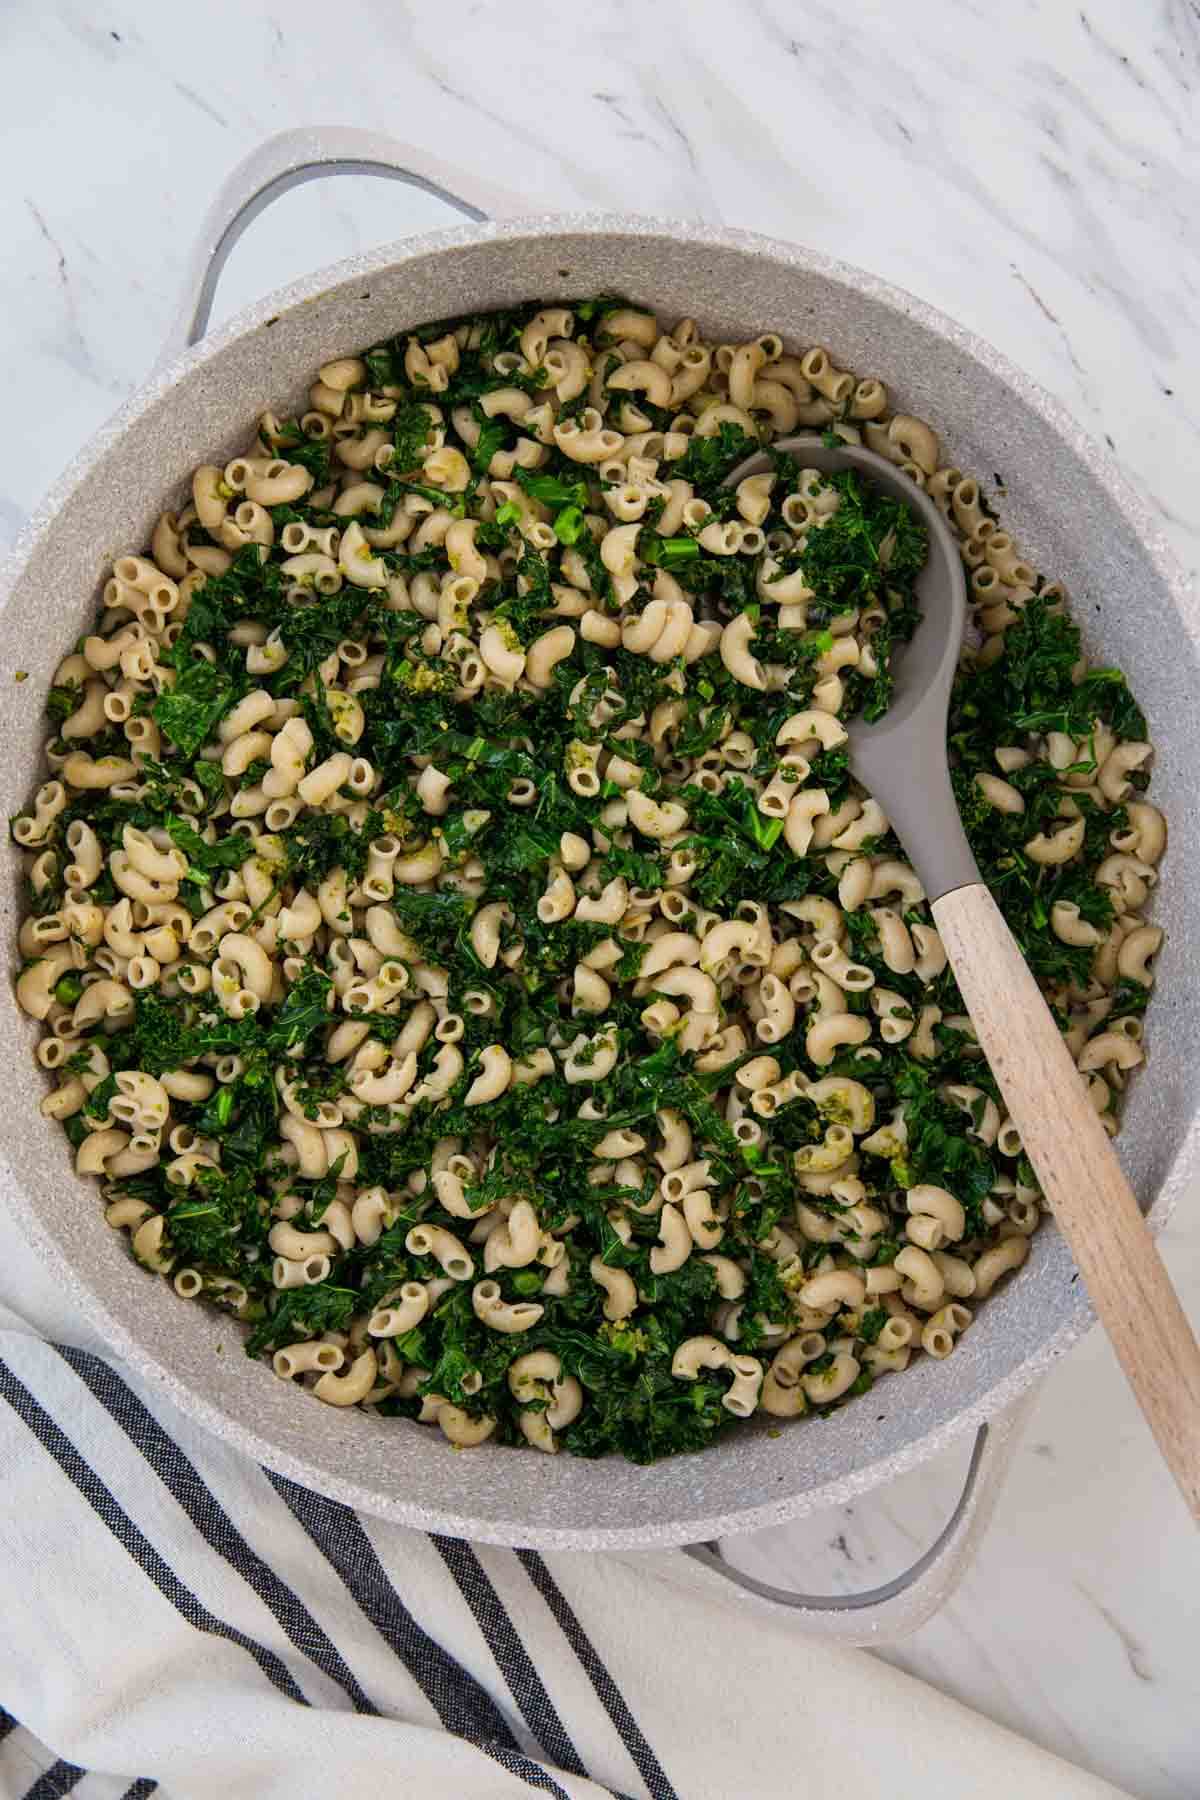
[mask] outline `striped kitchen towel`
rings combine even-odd
[[[0,1800],[145,1800],[503,1800],[535,1791],[565,1800],[632,1795],[638,1800],[733,1800],[803,1794],[806,1800],[960,1799],[1109,1800],[1118,1792],[869,1656],[813,1643],[766,1607],[723,1598],[679,1553],[638,1557],[550,1555],[477,1546],[372,1520],[255,1465],[189,1421],[102,1354],[103,1347],[64,1305],[48,1270],[0,1215]]]

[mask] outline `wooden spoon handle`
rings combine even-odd
[[[1034,1168],[1140,1406],[1192,1515],[1200,1522],[1200,1350],[1132,1192],[1062,1036],[989,890],[980,883],[952,890],[933,903],[933,914],[979,1040]]]

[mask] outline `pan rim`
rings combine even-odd
[[[1116,458],[1084,432],[1062,405],[992,345],[903,288],[810,248],[742,229],[710,227],[690,220],[614,213],[536,214],[500,223],[460,225],[405,238],[298,278],[237,312],[194,347],[153,373],[81,449],[41,501],[0,568],[0,617],[26,565],[68,510],[76,491],[97,464],[178,381],[220,358],[225,349],[276,317],[325,297],[344,284],[380,275],[416,258],[484,244],[507,246],[554,237],[662,238],[669,243],[749,254],[852,288],[982,364],[1040,417],[1085,466],[1132,530],[1194,646],[1200,649],[1200,609],[1190,583],[1148,505],[1120,470]],[[1091,1308],[1077,1286],[1070,1315],[985,1394],[908,1443],[830,1481],[719,1515],[588,1530],[474,1518],[375,1490],[295,1453],[262,1424],[251,1428],[173,1368],[110,1310],[101,1277],[94,1282],[63,1254],[5,1158],[3,1190],[9,1205],[80,1311],[113,1351],[199,1422],[269,1466],[348,1504],[398,1523],[504,1544],[528,1544],[542,1549],[629,1550],[657,1548],[762,1528],[850,1498],[918,1463],[1009,1405],[1094,1322]],[[1160,1230],[1200,1162],[1200,1114],[1188,1119],[1148,1217],[1153,1230]]]

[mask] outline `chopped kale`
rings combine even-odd
[[[219,722],[239,699],[239,686],[222,668],[199,657],[193,657],[179,673],[174,686],[164,691],[155,702],[152,714],[154,721],[179,752],[190,759],[209,740]]]
[[[63,1070],[87,1085],[65,1131],[75,1146],[110,1117],[122,1071],[195,1071],[198,1083],[169,1082],[171,1117],[158,1163],[105,1187],[162,1215],[164,1254],[247,1322],[252,1355],[329,1333],[377,1351],[372,1403],[382,1415],[429,1416],[438,1395],[512,1444],[551,1401],[546,1387],[517,1397],[508,1381],[515,1356],[548,1351],[583,1393],[578,1413],[554,1431],[565,1451],[650,1460],[705,1448],[736,1423],[724,1402],[732,1370],[672,1371],[682,1341],[712,1335],[765,1366],[804,1318],[797,1290],[825,1262],[886,1268],[908,1242],[906,1192],[921,1182],[948,1188],[964,1206],[968,1258],[993,1239],[983,1207],[1002,1173],[1031,1186],[1033,1169],[982,1140],[983,1111],[999,1090],[968,1031],[953,973],[890,967],[874,905],[842,909],[842,949],[893,996],[878,1011],[924,1035],[845,1051],[818,1071],[807,1052],[814,911],[781,911],[808,897],[839,903],[843,859],[824,833],[800,856],[760,797],[780,772],[779,728],[809,704],[849,618],[872,657],[838,670],[841,717],[879,718],[892,702],[895,658],[917,627],[926,530],[911,509],[853,473],[827,480],[818,518],[799,530],[780,509],[801,484],[797,461],[774,450],[765,550],[713,555],[696,524],[661,528],[673,479],[688,482],[711,523],[740,519],[730,476],[760,442],[731,421],[701,436],[720,379],[698,399],[684,455],[657,457],[622,568],[604,538],[622,509],[609,466],[571,461],[538,421],[548,401],[559,423],[583,413],[618,367],[614,295],[569,302],[593,379],[562,405],[526,334],[540,303],[428,323],[371,348],[346,417],[395,403],[363,521],[372,562],[364,587],[339,564],[334,480],[351,489],[333,437],[310,437],[295,419],[262,424],[267,450],[303,465],[327,494],[270,508],[275,542],[237,548],[223,574],[190,578],[134,707],[162,736],[142,749],[112,724],[88,748],[136,758],[136,780],[74,793],[50,829],[29,911],[68,917],[63,838],[77,819],[95,829],[103,858],[87,900],[114,906],[126,826],[182,852],[188,865],[158,913],[130,896],[133,928],[160,933],[161,980],[133,988],[132,1010],[84,1029]],[[1022,603],[993,660],[966,658],[954,684],[948,742],[954,791],[977,862],[1065,1029],[1094,992],[1094,946],[1063,943],[1052,926],[1058,904],[1105,934],[1124,904],[1096,873],[1136,816],[1093,787],[1100,729],[1142,740],[1147,726],[1118,670],[1086,668],[1078,631],[1050,593]],[[682,595],[705,626],[746,616],[768,687],[749,691],[691,626],[660,657],[627,649],[627,628],[653,601]],[[861,1083],[881,1135],[855,1130],[854,1188],[799,1193],[796,1159],[852,1114],[807,1092],[818,1073]],[[312,736],[305,770],[338,756],[340,785],[311,803],[264,735],[228,755],[221,724],[252,689],[266,692],[264,734],[293,718]],[[681,1210],[697,1236],[679,1268],[661,1270],[668,1118],[681,1119],[709,1193]],[[770,1043],[760,986],[766,942],[711,963],[713,921],[763,916],[796,1007],[793,1028]],[[291,1289],[274,1286],[273,1219],[327,1232],[328,1278]],[[512,654],[554,629],[567,652],[545,682],[494,668],[481,641],[483,625]],[[811,752],[799,785],[823,790],[832,813],[860,794],[845,746]],[[810,1376],[832,1367],[837,1340],[877,1346],[890,1313],[866,1302],[835,1317]],[[428,1284],[425,1316],[397,1338],[362,1337],[364,1321],[410,1282]],[[539,1308],[525,1332],[493,1331],[476,1313],[472,1290],[486,1273],[505,1301]],[[124,970],[120,923],[102,962],[57,973],[55,1006],[77,1008],[98,973]],[[475,1225],[515,1228],[521,1201],[535,1208],[537,1250],[512,1267]],[[277,972],[252,998],[234,995],[234,935],[266,947]],[[1063,821],[1065,799],[1083,832],[1081,853],[1060,866],[1036,862],[1025,846]],[[475,1272],[452,1284],[412,1227],[437,1226],[464,1242]],[[408,377],[412,347],[454,334],[444,390]],[[1028,757],[1004,775],[1021,807],[1001,812],[979,785],[1006,744]],[[512,1058],[509,1084],[486,1104],[467,1103],[495,1045]],[[739,1071],[769,1053],[781,1084],[760,1114]],[[461,491],[446,491],[424,466],[439,442],[462,447]],[[311,533],[328,593],[281,546],[287,526]],[[595,1270],[628,1274],[632,1310],[613,1320]],[[1113,987],[1111,1019],[1139,1017],[1150,990],[1127,979]],[[776,607],[764,556],[810,591],[798,606]],[[1070,797],[1045,751],[1050,732],[1076,744]],[[488,394],[515,386],[537,415],[488,418]],[[302,1121],[320,1123],[325,1162],[295,1164]],[[77,709],[83,687],[64,682],[48,700],[54,730]],[[647,435],[687,426],[636,395]],[[637,797],[684,809],[663,839]],[[475,556],[445,547],[449,522],[470,519]],[[681,966],[641,976],[668,933]],[[859,1185],[879,1224],[852,1230],[851,1197]],[[837,1004],[873,1020],[869,996],[846,991]],[[886,832],[854,854],[903,854]],[[488,473],[498,455],[513,485],[496,491]],[[924,904],[901,908],[907,926],[930,924]],[[464,1194],[429,1179],[450,1163]],[[203,916],[216,942],[184,939]],[[982,1096],[965,1112],[952,1093],[965,1086]],[[189,545],[225,542],[192,525]],[[864,1365],[848,1395],[876,1379]]]
[[[844,606],[873,597],[888,585],[909,590],[927,559],[928,535],[922,520],[903,502],[883,494],[855,471],[846,469],[827,476],[824,484],[838,492],[839,504],[822,525],[809,528],[803,549],[784,558],[785,572],[791,562],[802,569],[805,581],[819,600]]]
[[[757,443],[738,424],[726,421],[720,424],[716,432],[708,436],[693,435],[685,455],[672,465],[672,474],[691,483],[703,498],[710,501],[720,490],[727,476],[738,463],[745,460],[758,449]]]

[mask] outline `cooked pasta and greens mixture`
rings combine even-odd
[[[299,419],[264,414],[243,456],[196,469],[186,506],[159,518],[148,552],[115,561],[95,628],[59,666],[49,698],[51,777],[13,828],[30,866],[18,1001],[44,1028],[37,1057],[58,1083],[45,1100],[140,1264],[246,1322],[249,1349],[324,1402],[435,1423],[455,1446],[497,1441],[646,1460],[702,1447],[738,1418],[820,1413],[924,1355],[949,1356],[979,1302],[1024,1261],[1043,1212],[1037,1184],[974,1037],[917,879],[880,808],[848,773],[845,718],[888,708],[894,652],[920,623],[913,588],[928,546],[916,516],[849,473],[828,478],[779,452],[767,472],[725,485],[736,465],[778,436],[804,429],[882,451],[935,499],[960,541],[979,628],[953,691],[953,780],[975,855],[1059,1021],[1106,1126],[1135,1064],[1160,931],[1141,917],[1166,840],[1162,814],[1146,800],[1147,727],[1117,670],[1087,668],[1061,592],[1032,568],[926,422],[892,411],[885,386],[769,336],[719,346],[622,300],[588,299],[438,323],[321,367]]]

